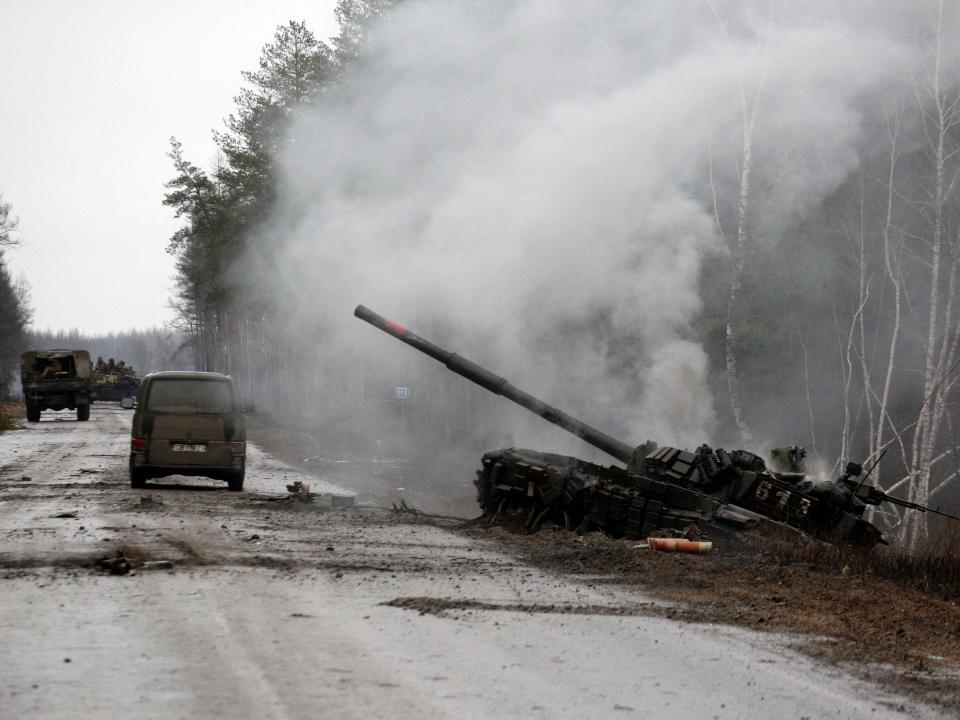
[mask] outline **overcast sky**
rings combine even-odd
[[[160,325],[173,317],[167,306],[173,284],[173,258],[163,251],[178,222],[162,203],[164,184],[174,174],[167,154],[170,135],[177,135],[192,162],[208,168],[215,152],[210,133],[233,108],[233,98],[241,86],[241,70],[255,70],[262,46],[271,41],[276,27],[292,19],[303,20],[323,40],[338,32],[333,14],[335,0],[160,0],[148,2],[130,0],[0,1],[0,192],[20,219],[22,246],[5,253],[14,274],[24,273],[31,287],[35,327],[103,332]]]

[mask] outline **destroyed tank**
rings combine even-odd
[[[477,476],[478,501],[485,516],[493,520],[509,512],[523,514],[525,527],[535,532],[546,520],[571,530],[598,529],[615,538],[643,539],[663,530],[680,532],[706,524],[741,528],[774,523],[831,543],[867,546],[886,543],[878,529],[862,517],[866,504],[896,500],[855,479],[863,472],[857,463],[848,463],[846,474],[835,482],[813,483],[800,473],[774,473],[760,456],[744,450],[728,451],[703,445],[694,451],[649,443],[634,447],[611,436],[521,390],[490,371],[415,334],[359,304],[354,315],[444,364],[447,368],[495,394],[503,396],[619,460],[625,467],[600,465],[572,457],[512,447],[484,454]]]

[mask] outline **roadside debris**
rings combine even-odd
[[[112,575],[125,575],[130,573],[131,569],[131,564],[121,551],[118,550],[115,556],[102,558],[95,561],[94,566],[98,571]]]
[[[406,501],[401,498],[399,506],[395,503],[392,504],[392,511],[395,516],[408,515],[415,518],[428,521],[433,520],[437,520],[449,522],[469,522],[470,519],[460,517],[426,513],[416,508],[407,505]]]
[[[169,560],[158,560],[154,561],[149,561],[145,562],[137,569],[142,571],[163,570],[173,569],[175,565],[173,561]]]
[[[172,570],[176,566],[173,560],[154,560],[141,562],[135,559],[131,563],[122,550],[117,550],[115,555],[101,558],[95,561],[94,567],[100,572],[112,575],[126,575],[136,571]]]
[[[299,480],[285,486],[289,493],[303,494],[310,494],[310,485]]]
[[[646,542],[631,546],[638,549],[650,549],[663,552],[673,552],[691,554],[704,554],[712,551],[713,543],[708,541],[696,541],[677,538],[647,538]]]
[[[311,492],[311,485],[298,480],[293,483],[286,485],[286,489],[291,493],[290,499],[300,502],[309,503],[315,502],[317,495]]]
[[[287,499],[307,503],[314,503],[317,499],[322,497],[324,501],[328,503],[331,508],[336,509],[352,508],[355,504],[355,497],[352,495],[341,495],[333,493],[316,493],[311,491],[311,485],[307,483],[298,480],[290,484],[286,484],[286,488],[290,494]]]

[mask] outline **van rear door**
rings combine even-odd
[[[157,378],[151,384],[147,394],[144,418],[144,428],[147,439],[147,463],[151,465],[227,467],[233,462],[230,444],[237,432],[238,404],[233,382],[225,378],[203,379]]]

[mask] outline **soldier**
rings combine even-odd
[[[98,356],[95,368],[96,371],[101,372],[104,370],[104,362],[102,356]]]
[[[41,373],[41,379],[50,379],[55,377],[62,372],[61,366],[59,360],[53,360],[52,363],[47,365]]]
[[[116,366],[114,358],[109,358],[107,365],[107,370],[111,372],[115,370]]]
[[[802,446],[794,445],[788,445],[790,446],[771,449],[771,456],[772,464],[777,472],[804,473],[806,452]]]

